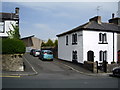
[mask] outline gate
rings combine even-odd
[[[118,61],[116,62],[120,63],[120,49],[118,52]]]

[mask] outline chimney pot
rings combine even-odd
[[[98,16],[94,17],[88,20],[91,22],[92,21],[98,22],[96,23],[101,24],[101,16]]]
[[[17,7],[16,6],[15,11],[16,15],[19,15],[19,8]]]
[[[113,12],[112,15],[112,20],[114,18],[115,14]]]

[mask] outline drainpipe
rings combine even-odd
[[[114,61],[114,31],[113,33],[113,63]]]

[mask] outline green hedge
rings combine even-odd
[[[2,42],[2,54],[20,54],[25,53],[25,45],[23,41],[16,39],[11,39],[7,38],[9,39],[3,39]]]

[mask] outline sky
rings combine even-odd
[[[108,22],[109,19],[111,19],[111,14],[114,13],[117,18],[118,3],[116,2],[2,2],[2,10],[0,10],[0,12],[4,12],[13,13],[15,12],[15,8],[18,7],[20,8],[20,30],[21,38],[33,35],[36,35],[34,36],[43,40],[54,39],[56,39],[56,35],[70,30],[89,21],[89,19],[93,17],[98,15],[102,17],[102,21],[104,22]],[[97,7],[100,6],[99,8],[99,12],[97,14]]]

